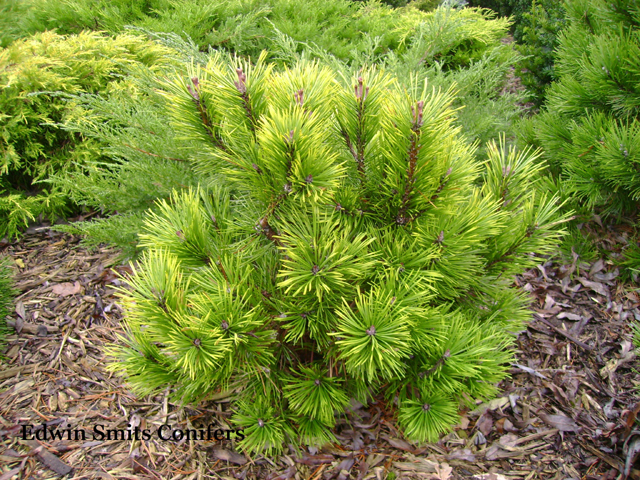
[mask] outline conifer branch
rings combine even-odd
[[[408,159],[407,178],[400,208],[396,220],[397,225],[404,225],[409,223],[410,219],[406,217],[408,205],[415,180],[416,167],[419,153],[421,149],[420,140],[421,128],[423,124],[423,113],[424,101],[418,101],[416,107],[412,106],[413,120],[413,124],[411,128],[411,133],[410,145],[408,153]]]
[[[135,147],[129,144],[123,142],[123,146],[130,148],[137,151],[153,157],[180,162],[188,162],[188,160],[177,158],[164,156],[152,153],[137,147]]]
[[[192,77],[193,89],[191,85],[187,85],[187,88],[192,97],[197,109],[200,114],[201,119],[207,133],[212,140],[215,146],[225,152],[229,152],[227,148],[218,132],[214,128],[209,119],[206,107],[202,104],[200,94],[200,83],[198,77]]]
[[[450,350],[448,348],[431,368],[424,372],[420,372],[419,377],[421,378],[425,378],[429,376],[438,370],[441,366],[445,364],[448,358],[450,358],[451,354]]]
[[[364,180],[365,172],[364,151],[366,147],[363,134],[364,130],[365,107],[365,103],[369,93],[369,87],[364,88],[363,77],[358,77],[358,85],[354,86],[356,101],[357,99],[357,119],[358,127],[356,140],[355,157],[359,173],[363,182]]]
[[[254,115],[246,85],[246,76],[242,69],[243,68],[237,68],[236,71],[238,77],[238,81],[234,81],[234,84],[240,94],[242,101],[244,110],[249,121],[249,125],[252,132],[255,137],[256,129],[256,119]]]
[[[355,161],[358,162],[358,155],[355,149],[354,148],[348,133],[344,128],[341,128],[341,133],[350,152]]]

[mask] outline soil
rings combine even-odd
[[[124,380],[109,371],[107,350],[124,332],[117,294],[130,267],[116,263],[118,251],[107,248],[90,251],[84,248],[77,237],[42,229],[28,234],[21,241],[3,245],[16,264],[18,294],[15,313],[8,319],[13,328],[0,363],[0,480],[13,478],[188,479],[369,479],[402,478],[499,480],[640,478],[633,465],[640,450],[640,431],[636,430],[636,418],[640,410],[636,355],[631,324],[640,319],[640,297],[635,284],[621,281],[620,270],[610,259],[586,263],[576,255],[566,264],[549,261],[514,280],[533,296],[532,321],[518,337],[518,349],[509,380],[502,381],[500,397],[462,414],[461,423],[436,444],[415,445],[405,441],[393,425],[394,412],[381,402],[365,407],[355,403],[336,428],[337,443],[318,450],[289,447],[287,455],[249,458],[235,451],[233,439],[162,441],[155,433],[159,427],[168,423],[174,431],[212,424],[215,429],[230,429],[230,399],[222,395],[198,405],[182,406],[169,402],[167,394],[138,398],[129,391]],[[154,432],[150,441],[121,438],[129,427]],[[606,231],[613,244],[624,242],[625,232]],[[94,429],[120,436],[108,440],[94,437]],[[56,428],[64,433],[62,439],[50,438]]]

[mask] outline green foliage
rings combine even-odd
[[[580,0],[572,0],[566,3],[568,25],[561,35],[556,66],[558,81],[549,89],[546,111],[531,121],[523,131],[526,140],[543,148],[555,174],[563,179],[563,187],[589,211],[598,208],[603,214],[617,214],[635,209],[640,193],[640,180],[637,169],[640,158],[640,128],[638,122],[640,92],[635,78],[640,72],[640,38],[635,29],[640,21],[640,13],[621,0],[616,2],[588,2]]]
[[[14,272],[12,266],[12,262],[9,257],[2,255],[4,256],[0,256],[0,346],[4,345],[4,338],[9,331],[6,322],[6,316],[13,312],[13,300],[17,292],[13,285],[14,285]]]
[[[173,188],[185,188],[201,182],[205,188],[209,181],[208,176],[217,174],[211,170],[192,169],[192,162],[209,154],[207,148],[203,149],[175,133],[173,127],[166,122],[165,99],[160,93],[166,89],[152,68],[126,67],[127,83],[135,94],[124,88],[109,91],[109,96],[83,94],[75,97],[75,108],[65,121],[64,129],[100,144],[102,158],[86,161],[74,171],[66,171],[52,177],[50,183],[78,204],[116,216],[58,228],[63,230],[87,235],[85,243],[96,244],[110,239],[124,249],[125,257],[137,254],[137,233],[141,228],[142,211],[153,205],[154,200],[167,197]],[[422,15],[425,24],[413,32],[408,27],[402,31],[403,49],[379,56],[378,40],[373,40],[364,52],[353,51],[353,61],[341,61],[317,46],[307,46],[276,30],[269,39],[269,58],[278,71],[302,59],[317,57],[340,72],[341,77],[348,78],[356,71],[375,61],[407,83],[427,79],[431,86],[445,90],[456,86],[458,93],[454,104],[461,109],[455,122],[461,126],[470,143],[479,142],[483,154],[488,142],[502,131],[508,131],[519,112],[515,105],[518,96],[501,92],[507,72],[516,59],[511,49],[499,42],[509,26],[505,20],[495,21],[485,11],[442,9],[429,15]],[[156,34],[145,32],[184,58],[187,63],[202,63],[202,56],[195,45],[184,41],[176,34]],[[443,31],[430,42],[425,31]],[[431,60],[422,59],[426,50],[431,52]],[[422,32],[419,41],[415,40],[417,30]],[[233,90],[235,85],[228,83],[225,88]],[[469,65],[462,69],[460,62]]]
[[[273,0],[269,2],[230,0],[214,3],[203,0],[115,0],[92,2],[85,0],[64,0],[56,3],[43,0],[25,0],[27,10],[13,21],[14,37],[57,28],[60,34],[78,33],[84,29],[99,29],[114,33],[122,32],[126,25],[132,25],[156,32],[172,32],[192,39],[204,52],[209,48],[223,48],[245,56],[257,57],[261,51],[269,49],[274,32],[278,31],[303,44],[310,43],[343,60],[351,61],[375,42],[375,55],[383,55],[390,50],[402,52],[404,48],[417,48],[426,63],[438,60],[463,66],[473,59],[477,59],[497,40],[496,33],[505,31],[506,20],[487,21],[490,17],[489,13],[468,9],[459,10],[453,17],[459,24],[459,28],[443,28],[443,22],[450,22],[451,9],[442,7],[428,13],[419,10],[420,4],[394,9],[375,1],[362,3],[345,0],[313,0],[305,3],[302,9],[298,0]]]
[[[73,96],[82,93],[104,93],[122,88],[121,77],[126,68],[134,64],[142,64],[153,70],[172,61],[171,50],[136,36],[125,35],[112,39],[96,33],[83,33],[77,36],[64,37],[48,32],[13,44],[0,52],[0,144],[0,190],[4,195],[0,201],[0,236],[17,234],[19,228],[40,215],[53,216],[68,212],[69,200],[56,189],[43,188],[38,182],[100,156],[99,144],[82,136],[61,130],[55,126],[74,112]]]
[[[532,0],[472,0],[468,3],[473,6],[491,9],[503,17],[513,16],[517,22],[524,13],[528,11],[532,3]]]
[[[534,0],[529,11],[523,13],[514,33],[517,43],[516,48],[523,55],[523,59],[518,63],[516,73],[521,79],[523,85],[527,88],[530,99],[539,106],[544,99],[545,91],[555,78],[554,65],[554,52],[559,43],[559,35],[565,23],[565,12],[561,2],[549,0]]]
[[[636,79],[640,72],[640,40],[637,29],[640,24],[640,12],[636,4],[625,0],[588,2],[584,0],[566,1],[567,25],[560,36],[555,68],[558,80],[547,90],[547,103],[545,111],[522,125],[522,137],[527,143],[542,147],[551,167],[550,172],[554,177],[553,183],[564,197],[571,198],[575,209],[587,219],[595,213],[613,218],[636,213],[640,196],[640,178],[638,168],[640,161],[640,92]],[[637,250],[633,242],[625,251],[626,258],[621,264],[632,271],[637,269]],[[579,240],[582,235],[577,231],[571,236]]]
[[[112,349],[114,370],[125,372],[136,392],[146,394],[172,387],[175,398],[190,402],[220,390],[232,393],[237,399],[234,423],[246,430],[240,448],[248,452],[277,452],[290,441],[321,444],[331,439],[336,413],[341,413],[351,396],[364,403],[381,393],[398,406],[398,421],[411,440],[432,440],[457,422],[459,404],[494,395],[498,381],[506,376],[514,337],[527,317],[525,296],[509,284],[511,276],[537,263],[533,254],[549,254],[560,237],[557,199],[538,194],[536,153],[489,144],[487,166],[483,169],[453,123],[452,95],[416,81],[404,87],[383,71],[369,68],[345,79],[318,63],[302,61],[280,72],[261,59],[255,64],[216,54],[206,66],[194,64],[185,75],[168,78],[164,91],[177,135],[194,146],[196,170],[210,180],[210,191],[188,189],[159,202],[156,212],[149,215],[141,242],[147,249],[129,281],[133,289],[121,292],[127,311],[127,335]]]
[[[122,32],[126,25],[134,25],[158,32],[172,32],[190,37],[204,50],[210,47],[229,49],[244,55],[256,55],[268,46],[268,39],[274,27],[299,41],[311,41],[341,58],[348,58],[352,50],[361,50],[365,31],[381,39],[380,49],[393,48],[397,45],[397,34],[394,27],[407,22],[415,23],[418,11],[412,9],[395,11],[384,5],[374,2],[358,4],[347,0],[313,0],[305,3],[303,9],[297,0],[274,0],[270,2],[229,0],[222,2],[210,2],[203,0],[133,0],[101,0],[95,3],[84,0],[65,0],[53,3],[42,0],[26,0],[30,7],[24,18],[18,18],[15,27],[17,36],[55,28],[62,33],[77,33],[84,29],[99,29],[114,33]]]
[[[516,43],[515,47],[522,57],[517,66],[516,73],[521,79],[528,92],[529,98],[536,106],[540,106],[544,99],[545,90],[555,78],[554,71],[554,51],[558,44],[558,36],[565,23],[564,17],[565,13],[562,2],[547,0],[480,0],[469,2],[472,5],[490,9],[505,17],[510,16],[513,20],[512,32]]]
[[[84,243],[90,247],[105,242],[120,246],[124,257],[134,257],[138,252],[138,234],[141,229],[144,211],[153,207],[158,199],[168,198],[173,190],[197,186],[201,179],[193,172],[190,158],[197,152],[189,143],[177,138],[173,129],[166,120],[164,97],[159,93],[162,87],[152,68],[139,66],[128,68],[127,87],[111,91],[108,96],[83,94],[76,97],[73,111],[66,119],[64,129],[83,138],[90,139],[103,146],[100,151],[101,157],[85,161],[74,170],[56,173],[48,181],[76,204],[100,211],[105,217],[96,220],[55,227],[59,230],[85,235]]]

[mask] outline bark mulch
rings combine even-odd
[[[418,446],[407,443],[393,425],[393,413],[380,402],[366,408],[356,404],[335,430],[339,443],[322,449],[297,451],[292,445],[287,456],[249,458],[235,451],[232,440],[162,441],[154,434],[150,441],[94,438],[94,428],[105,430],[147,429],[154,432],[164,423],[183,430],[209,424],[229,430],[230,398],[221,398],[185,408],[167,401],[167,394],[138,399],[128,391],[125,381],[107,370],[106,348],[122,334],[122,313],[115,294],[129,268],[115,263],[116,250],[87,251],[74,236],[41,230],[3,248],[16,261],[19,294],[14,315],[8,320],[16,331],[10,336],[0,364],[0,480],[13,478],[190,479],[366,479],[402,478],[499,480],[640,478],[633,465],[640,448],[640,431],[635,425],[640,406],[631,324],[640,318],[640,296],[633,285],[620,282],[620,272],[610,261],[582,262],[576,255],[571,265],[545,264],[516,279],[534,298],[532,323],[518,338],[518,350],[511,378],[501,384],[501,397],[463,414],[461,424],[436,444]],[[62,432],[62,439],[50,437],[52,431]]]

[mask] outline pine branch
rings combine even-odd
[[[256,127],[257,121],[254,115],[251,104],[246,84],[246,76],[244,73],[242,68],[237,68],[236,71],[238,77],[238,81],[234,81],[234,84],[240,94],[242,101],[244,110],[249,121],[249,125],[252,132],[255,137],[256,131]]]
[[[198,77],[194,77],[190,79],[194,86],[188,85],[186,86],[193,99],[193,101],[200,114],[201,119],[207,133],[212,140],[215,146],[225,152],[229,152],[220,135],[209,120],[206,107],[202,104],[200,96],[200,83]]]
[[[358,85],[354,86],[356,101],[357,99],[357,124],[358,126],[356,142],[356,157],[355,157],[362,182],[364,182],[365,173],[364,152],[366,146],[364,140],[363,134],[364,130],[365,106],[365,103],[369,93],[369,87],[364,88],[362,77],[358,77]]]
[[[432,367],[428,370],[424,372],[420,372],[419,377],[422,378],[426,378],[437,371],[439,368],[445,364],[448,358],[450,358],[451,354],[448,348]]]
[[[413,122],[411,129],[412,132],[408,154],[408,159],[407,178],[399,212],[396,218],[396,224],[403,225],[409,223],[410,219],[405,216],[415,180],[415,175],[419,152],[422,147],[419,143],[420,142],[421,128],[423,124],[423,113],[424,101],[418,101],[416,107],[412,106]]]

